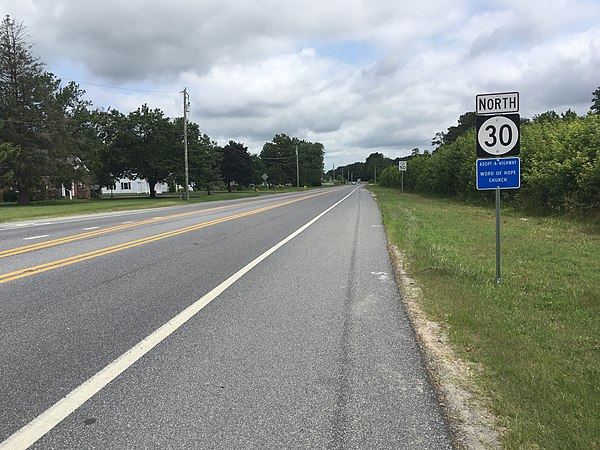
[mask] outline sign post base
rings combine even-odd
[[[501,267],[500,256],[501,258],[500,249],[500,189],[498,186],[495,191],[496,195],[495,201],[496,205],[496,284],[500,284],[502,280],[501,275]]]

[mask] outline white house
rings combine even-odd
[[[150,190],[149,185],[147,180],[137,178],[132,180],[128,178],[122,178],[115,183],[115,185],[108,187],[101,187],[101,194],[149,194]],[[158,194],[168,192],[168,185],[165,183],[155,183],[155,192]]]

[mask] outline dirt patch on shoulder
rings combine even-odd
[[[473,380],[473,372],[481,369],[458,358],[450,346],[447,333],[442,325],[427,319],[420,305],[422,295],[421,290],[405,272],[403,256],[397,247],[389,243],[388,247],[392,260],[398,285],[400,289],[420,344],[426,357],[428,367],[437,389],[441,404],[445,411],[454,436],[455,446],[460,449],[501,449],[499,431],[495,424],[495,416],[486,409]]]

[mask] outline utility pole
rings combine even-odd
[[[184,200],[189,200],[189,184],[188,161],[188,153],[187,130],[187,116],[189,104],[187,90],[187,88],[184,88],[183,93],[183,115],[184,149],[184,170],[185,174],[184,189]]]
[[[296,159],[297,185],[298,190],[299,188],[299,171],[298,154],[298,145],[296,143],[295,149]]]
[[[342,174],[342,184],[344,184],[344,168],[343,166],[341,170]]]
[[[372,184],[376,184],[377,180],[377,168],[375,165],[374,170],[374,183]]]
[[[333,162],[333,182],[335,186],[335,165]]]

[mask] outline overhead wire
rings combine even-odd
[[[180,94],[180,91],[171,91],[155,90],[132,88],[127,88],[103,84],[80,80],[75,80],[67,78],[63,78],[58,75],[55,75],[61,80],[90,85],[111,89],[135,92],[151,93],[174,94]],[[196,105],[202,110],[212,116],[216,115],[204,107],[201,103],[197,101],[188,94],[188,99]],[[199,126],[199,130],[211,139],[218,143],[218,140],[211,135],[205,128]],[[239,136],[239,133],[226,126],[224,128],[231,133],[231,135]]]
[[[80,84],[90,85],[110,89],[132,92],[171,94],[180,94],[180,91],[172,91],[156,90],[133,88],[115,86],[81,80],[75,80],[55,74],[61,81],[72,82]],[[206,108],[188,94],[188,99],[201,109],[211,116],[216,115]],[[218,143],[217,139],[213,137],[209,131],[199,125],[198,124],[199,131],[213,141]],[[287,160],[294,158],[294,154],[290,156],[278,158],[261,158],[261,159],[270,161]],[[42,123],[30,122],[8,119],[14,123],[20,123],[28,125],[43,125]],[[239,133],[228,126],[223,127],[233,135],[239,136]],[[240,154],[248,154],[233,146],[232,149]],[[169,131],[158,130],[158,134],[167,133],[172,133]]]
[[[102,84],[91,82],[79,80],[75,80],[59,77],[61,76],[55,75],[62,81],[67,81],[76,83],[80,84],[84,84],[96,86],[111,89],[128,91],[137,92],[152,93],[175,94],[179,94],[180,92],[171,91],[155,90],[144,89],[132,88],[121,87],[109,85]]]
[[[203,106],[197,101],[188,94],[188,98],[196,105],[211,116],[215,116],[216,114],[215,113],[210,111]],[[239,133],[225,125],[224,128],[231,133],[232,136],[239,136]]]

